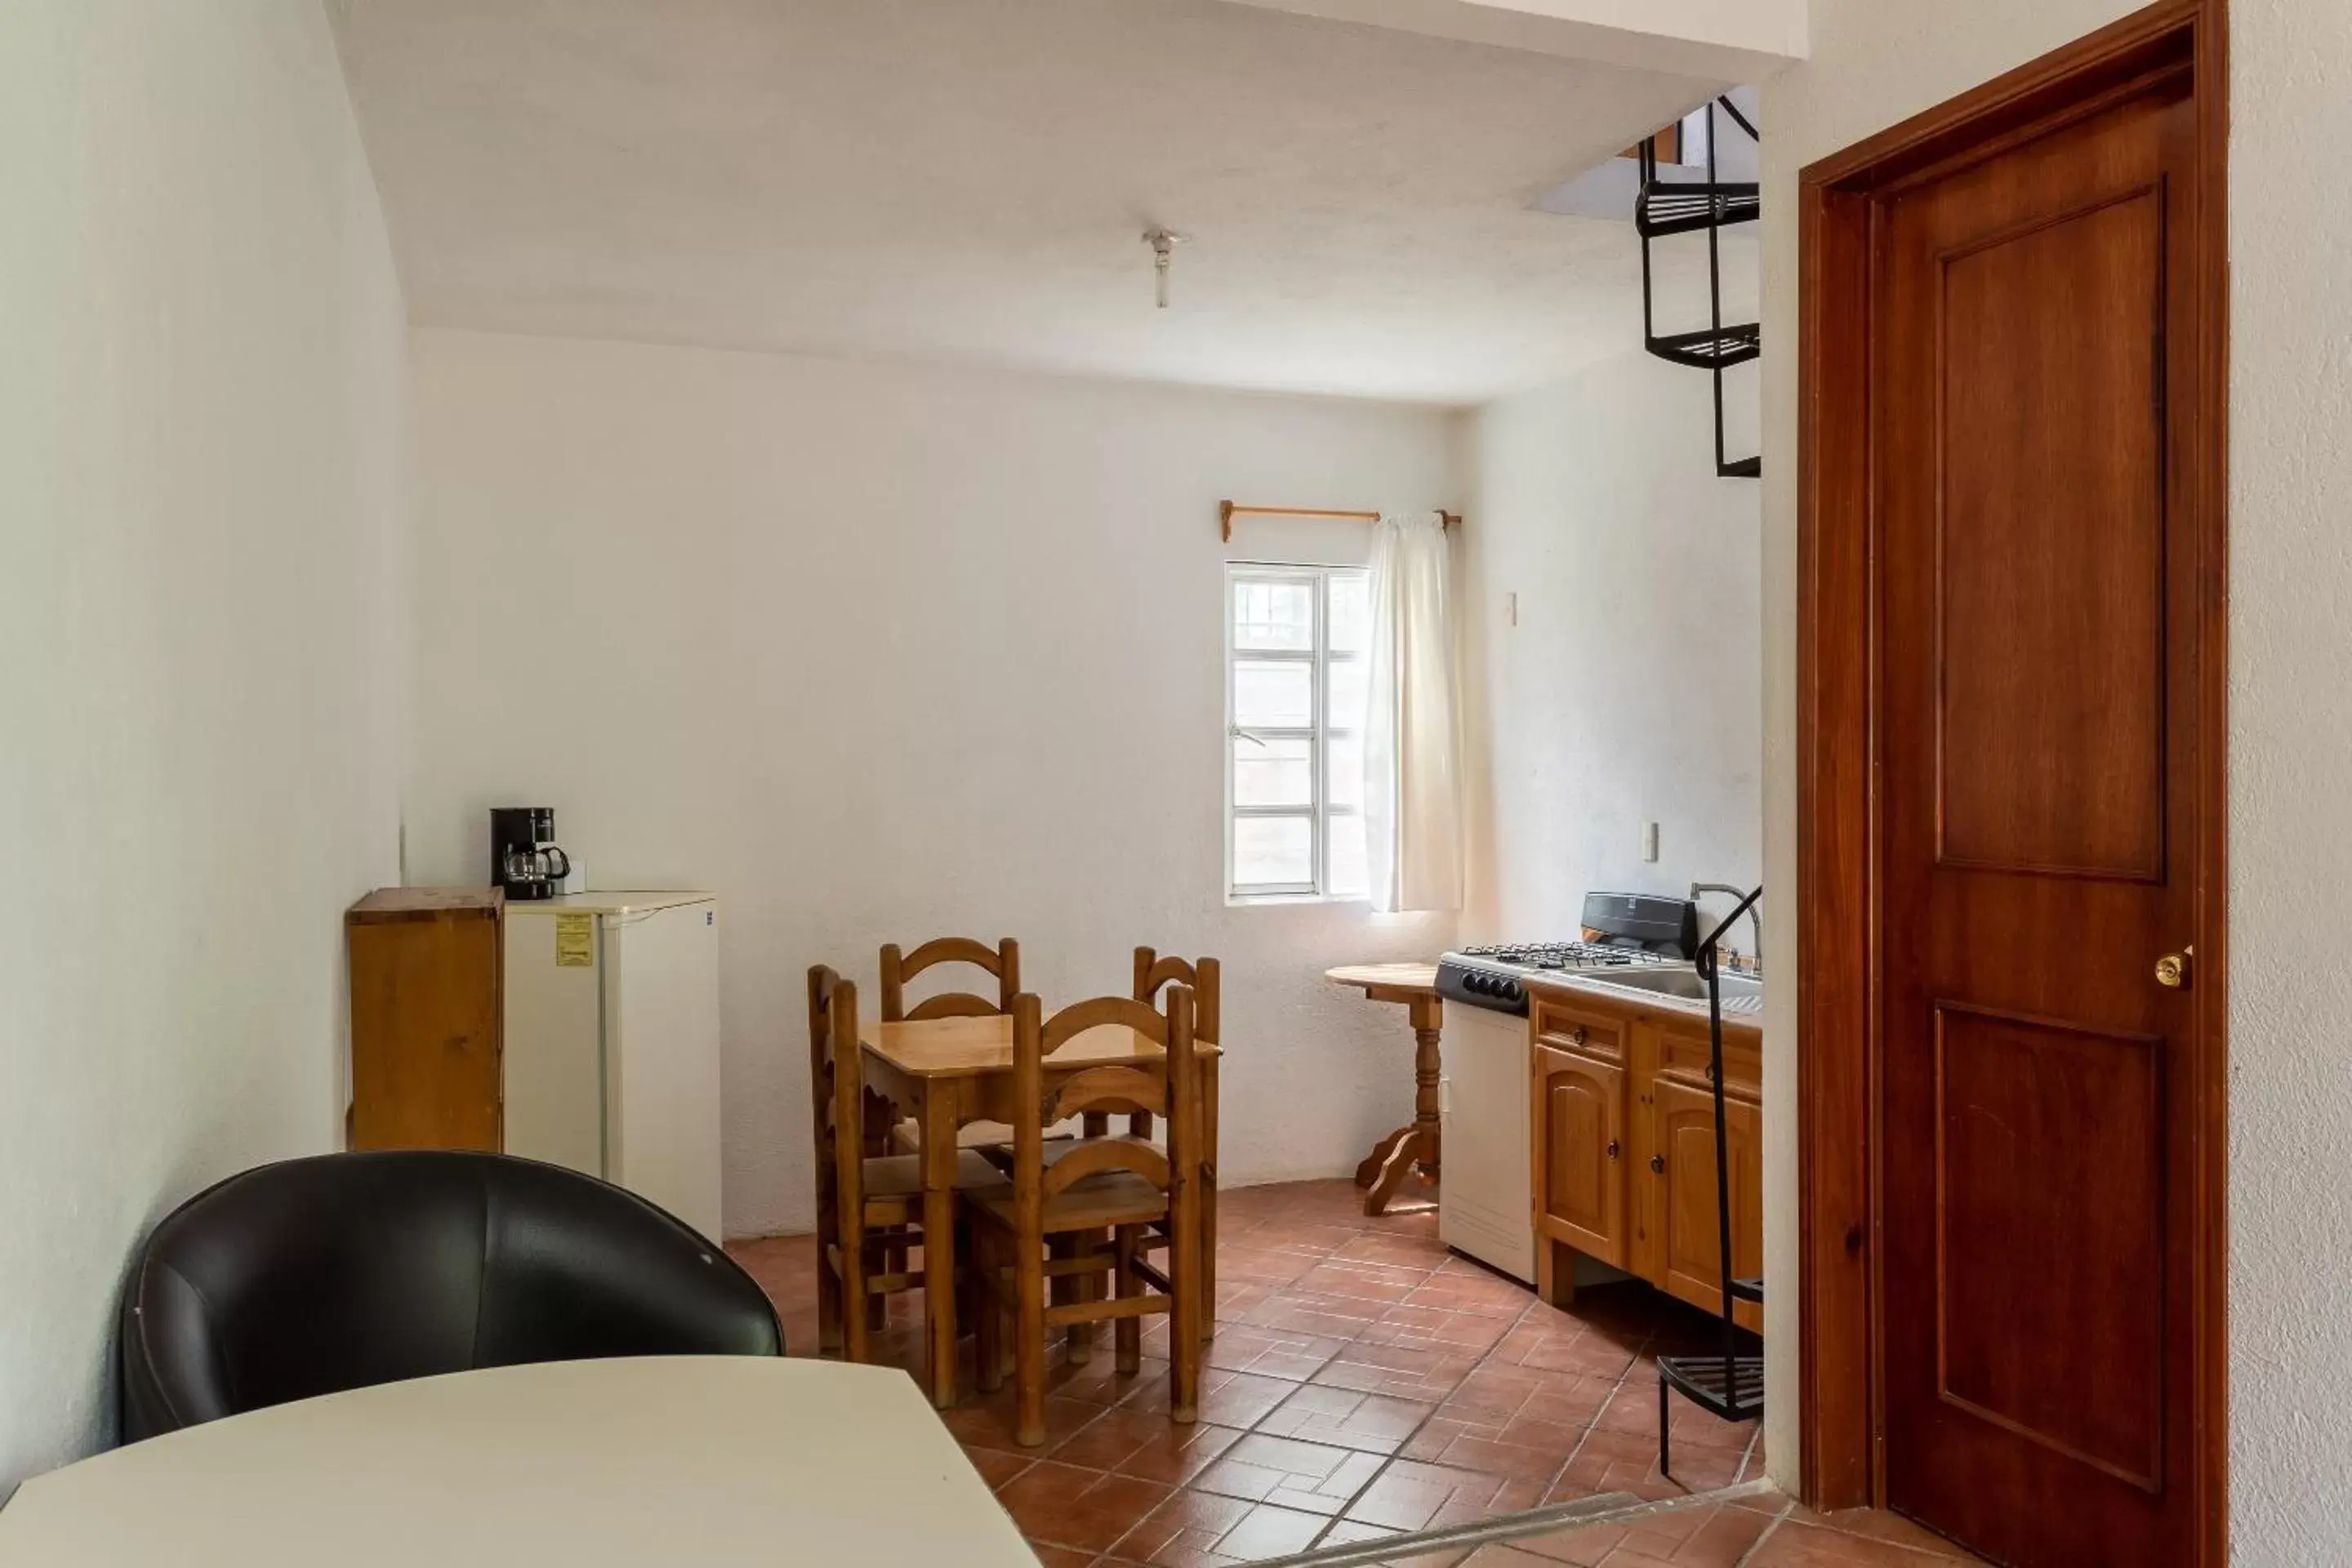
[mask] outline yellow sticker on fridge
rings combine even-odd
[[[592,914],[565,912],[555,916],[555,938],[556,963],[558,967],[593,967],[594,963],[594,918]]]

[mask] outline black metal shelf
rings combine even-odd
[[[1643,238],[1661,237],[1757,220],[1760,215],[1760,188],[1754,183],[1709,184],[1654,182],[1644,186],[1637,197],[1635,218],[1637,229]]]
[[[1753,140],[1758,130],[1726,95],[1707,104],[1707,175],[1704,182],[1671,182],[1659,179],[1654,139],[1642,143],[1634,220],[1642,248],[1644,342],[1648,353],[1671,363],[1708,372],[1713,379],[1716,473],[1722,478],[1759,479],[1761,475],[1761,455],[1733,459],[1726,456],[1723,387],[1724,370],[1757,360],[1761,351],[1760,324],[1723,322],[1720,231],[1730,225],[1755,221],[1760,215],[1760,192],[1757,183],[1718,181],[1716,136],[1718,107]],[[1655,331],[1651,245],[1656,239],[1703,231],[1707,237],[1710,290],[1709,328],[1696,331],[1662,334]]]
[[[1704,370],[1726,368],[1755,360],[1760,355],[1760,324],[1744,323],[1680,333],[1648,336],[1644,344],[1652,354],[1676,363]]]
[[[1669,1390],[1678,1393],[1723,1421],[1740,1422],[1760,1415],[1765,1405],[1762,1357],[1742,1354],[1742,1332],[1736,1320],[1736,1300],[1763,1301],[1764,1282],[1761,1278],[1735,1279],[1732,1272],[1734,1246],[1719,981],[1720,938],[1763,894],[1760,885],[1742,899],[1735,910],[1700,944],[1695,957],[1709,992],[1710,1079],[1714,1117],[1717,1213],[1721,1286],[1719,1352],[1659,1357],[1659,1473],[1671,1477]]]

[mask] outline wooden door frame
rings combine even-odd
[[[1799,448],[1799,838],[1800,1458],[1805,1501],[1824,1508],[1884,1503],[1883,1383],[1877,1327],[1877,1032],[1875,1024],[1878,798],[1871,774],[1874,563],[1870,472],[1872,211],[1898,189],[1981,159],[2144,89],[2154,77],[2189,72],[2195,104],[2198,166],[2188,192],[2198,263],[2189,284],[2198,312],[2186,484],[2176,498],[2197,563],[2200,637],[2194,941],[2198,954],[2190,1083],[2199,1141],[2189,1204],[2195,1281],[2196,1562],[2218,1568],[2226,1561],[2226,971],[2225,952],[2227,294],[2226,0],[2166,0],[1814,164],[1801,173]]]

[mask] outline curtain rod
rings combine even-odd
[[[1291,517],[1377,521],[1382,514],[1378,511],[1311,508],[1255,506],[1241,505],[1228,500],[1219,503],[1222,539],[1230,543],[1233,521],[1237,516]],[[1462,520],[1458,513],[1440,512],[1444,527],[1458,527]]]

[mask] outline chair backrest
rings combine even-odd
[[[1148,1005],[1155,1004],[1160,988],[1172,983],[1189,986],[1193,992],[1193,1037],[1196,1043],[1217,1045],[1221,1038],[1221,966],[1214,957],[1203,957],[1192,963],[1177,957],[1160,957],[1150,946],[1138,946],[1134,951],[1134,996]],[[1152,1127],[1149,1115],[1139,1113],[1130,1118],[1130,1133],[1149,1137]]]
[[[637,1195],[568,1169],[499,1154],[453,1150],[333,1153],[269,1164],[235,1175],[188,1200],[155,1227],[135,1258],[121,1316],[122,1429],[131,1440],[291,1400],[389,1382],[488,1366],[638,1354],[782,1354],[783,1336],[765,1292],[718,1246]]]
[[[1014,1101],[1024,1112],[1015,1122],[1013,1175],[1023,1227],[1032,1226],[1046,1201],[1088,1176],[1117,1170],[1135,1173],[1163,1190],[1172,1190],[1173,1177],[1197,1163],[1202,1090],[1192,1037],[1193,996],[1189,987],[1179,984],[1169,986],[1162,1013],[1132,997],[1099,997],[1074,1004],[1044,1019],[1038,997],[1025,993],[1013,1000]],[[1045,1078],[1049,1058],[1082,1033],[1106,1026],[1123,1026],[1162,1049],[1159,1061],[1150,1066],[1112,1064],[1079,1068],[1046,1093]],[[1043,1156],[1045,1130],[1070,1116],[1115,1111],[1163,1117],[1169,1129],[1165,1152],[1142,1136],[1086,1138],[1048,1167]]]
[[[830,1032],[831,1007],[841,977],[827,965],[813,965],[807,973],[807,995],[811,1114],[813,1122],[812,1146],[815,1185],[818,1244],[821,1250],[830,1237],[835,1211],[835,1178],[834,1091]]]
[[[820,1131],[819,1173],[824,1190],[820,1200],[833,1203],[832,1219],[845,1249],[863,1228],[865,1160],[869,1153],[856,987],[822,964],[810,972],[812,1058],[827,1097],[819,1107]]]
[[[897,944],[886,944],[880,951],[881,1019],[885,1022],[918,1021],[947,1017],[1008,1014],[1020,987],[1019,944],[1014,939],[1003,939],[994,950],[968,938],[946,937],[924,942],[905,954]],[[905,1005],[903,984],[927,969],[944,963],[970,963],[994,977],[998,983],[996,1001],[968,992],[945,993],[926,998],[910,1011]]]

